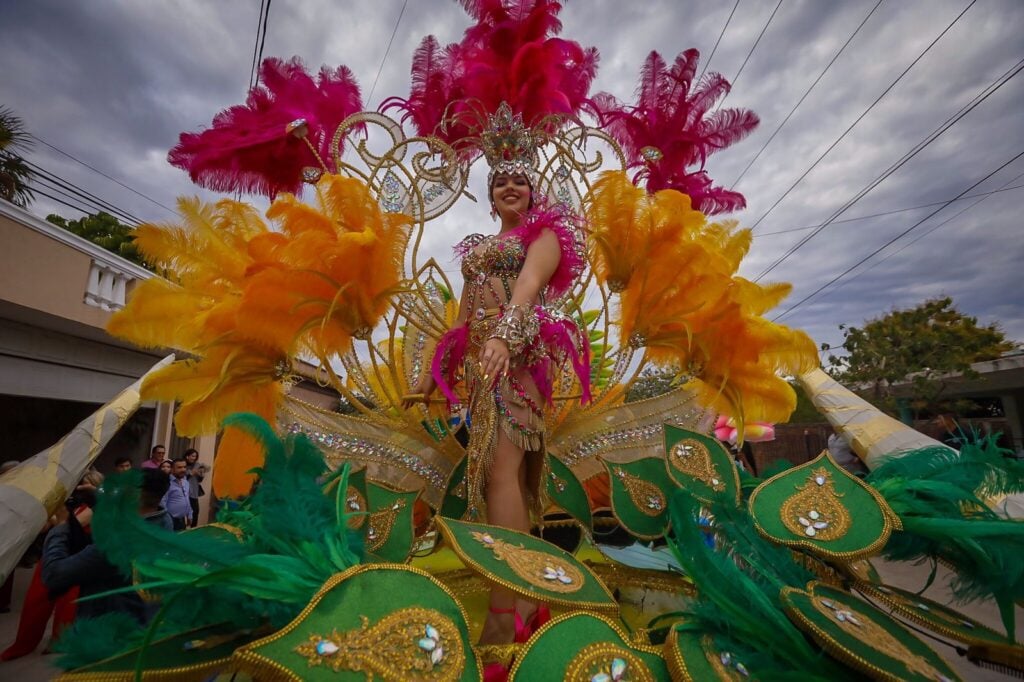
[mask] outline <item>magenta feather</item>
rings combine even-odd
[[[636,105],[626,106],[607,93],[598,93],[592,100],[607,130],[623,147],[629,167],[636,170],[635,180],[644,182],[647,191],[653,193],[662,189],[674,189],[690,195],[694,208],[708,215],[745,208],[745,200],[742,194],[715,186],[704,169],[708,157],[744,138],[759,124],[757,115],[746,109],[723,109],[707,114],[730,89],[728,81],[718,73],[710,73],[694,84],[700,54],[695,48],[679,53],[670,69],[659,53],[652,51],[643,63],[636,92]],[[647,147],[656,149],[661,158],[645,158],[644,152]]]
[[[403,119],[412,121],[419,134],[437,136],[454,146],[477,135],[484,116],[495,111],[505,101],[531,126],[553,113],[573,117],[592,108],[588,93],[596,72],[598,54],[595,48],[584,48],[575,42],[555,37],[563,28],[558,18],[562,3],[549,0],[462,0],[461,4],[476,23],[465,31],[462,41],[442,49],[434,36],[425,37],[414,55],[412,66],[412,83],[409,98],[390,98],[382,104],[381,110],[396,108],[403,112]]]
[[[451,408],[461,403],[453,388],[457,381],[464,361],[468,339],[468,327],[463,325],[451,329],[443,335],[436,345],[431,365],[431,373],[438,387],[446,398]]]
[[[302,189],[302,167],[320,165],[306,143],[288,132],[286,126],[298,118],[306,119],[308,128],[307,138],[331,171],[330,143],[337,126],[348,116],[363,109],[360,90],[351,71],[343,65],[333,69],[324,66],[314,80],[297,56],[288,62],[273,57],[264,60],[260,68],[261,85],[251,90],[244,105],[235,105],[217,114],[210,128],[199,133],[182,133],[179,142],[168,154],[169,163],[187,171],[195,183],[216,191],[258,193],[272,198],[281,192],[297,193]]]

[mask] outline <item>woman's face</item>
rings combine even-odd
[[[160,470],[166,474],[170,475],[172,468],[172,463],[168,460],[164,460],[160,465]]]
[[[193,453],[186,454],[185,458],[187,465],[191,465],[195,464],[198,459],[198,453]]]
[[[494,177],[491,190],[493,204],[500,216],[504,219],[517,217],[525,213],[530,208],[531,190],[529,182],[526,176],[521,174],[513,174],[499,173]]]

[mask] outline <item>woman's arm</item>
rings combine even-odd
[[[518,324],[521,330],[524,322],[524,316],[533,312],[528,308],[533,306],[555,272],[561,259],[560,245],[554,232],[549,229],[545,229],[529,246],[524,264],[513,288],[512,296],[507,305],[503,323],[514,327]],[[498,337],[491,337],[481,349],[480,361],[486,379],[495,379],[509,370],[511,355],[508,342]]]

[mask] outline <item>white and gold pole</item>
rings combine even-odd
[[[0,477],[0,526],[3,530],[0,545],[0,582],[6,579],[25,551],[53,513],[59,508],[104,447],[138,408],[140,404],[140,389],[145,375],[79,424],[56,444],[25,461]],[[175,358],[171,354],[149,369],[149,373],[168,364]]]
[[[830,423],[839,435],[845,438],[853,450],[869,469],[878,465],[882,457],[928,447],[945,447],[942,443],[889,416],[836,381],[819,368],[796,377],[817,409]]]

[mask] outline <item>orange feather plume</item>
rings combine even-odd
[[[372,330],[384,313],[400,279],[402,251],[411,229],[408,216],[383,213],[364,182],[327,174],[316,186],[316,205],[305,205],[289,194],[276,200],[266,215],[281,224],[282,232],[272,232],[254,207],[226,199],[211,206],[193,198],[179,201],[182,225],[143,225],[136,230],[136,241],[148,260],[166,273],[166,279],[154,278],[136,288],[125,309],[114,315],[107,328],[113,335],[144,346],[177,348],[195,357],[177,362],[149,376],[141,389],[144,398],[180,402],[175,422],[179,434],[190,436],[215,432],[226,415],[241,411],[255,412],[272,423],[283,394],[281,381],[288,373],[288,359],[300,352],[311,352],[322,358],[350,350],[352,337]],[[259,447],[231,429],[223,436],[213,480],[219,495],[228,496],[247,495],[255,478],[246,472],[263,462]]]
[[[785,421],[795,407],[795,393],[779,373],[798,373],[817,365],[817,350],[808,335],[761,318],[790,292],[789,284],[760,285],[735,275],[752,242],[751,231],[738,229],[735,222],[708,223],[705,216],[692,208],[689,196],[670,189],[649,195],[635,188],[624,173],[607,173],[596,183],[587,215],[590,233],[600,235],[591,252],[592,266],[604,281],[621,283],[618,322],[622,342],[646,347],[647,357],[656,363],[681,369],[681,373],[691,375],[705,405],[733,417],[741,427],[744,421]]]

